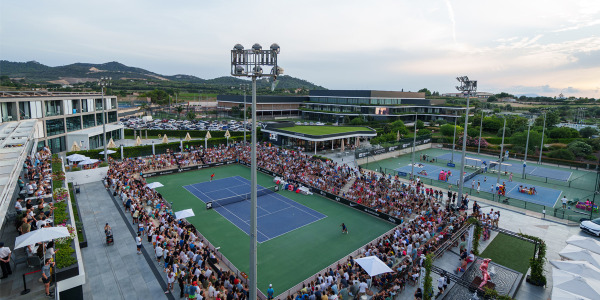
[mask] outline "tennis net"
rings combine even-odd
[[[464,177],[463,182],[465,182],[472,179],[473,178],[478,175],[483,173],[484,169],[481,168],[472,173]]]
[[[247,193],[229,197],[211,201],[206,203],[206,208],[209,209],[218,207],[222,207],[228,205],[252,199],[251,198],[251,193]],[[257,197],[268,195],[276,192],[279,190],[279,186],[275,185],[270,187],[258,189],[257,192]]]

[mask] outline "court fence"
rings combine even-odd
[[[381,145],[377,145],[367,148],[360,148],[356,149],[354,153],[356,159],[364,158],[382,154],[394,151],[405,149],[413,146],[413,138],[405,138],[395,142],[385,143]],[[430,135],[426,135],[422,136],[417,136],[415,146],[431,143],[432,140]]]

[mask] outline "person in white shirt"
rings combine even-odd
[[[163,248],[162,248],[159,243],[155,248],[155,253],[157,261],[158,262],[160,262],[162,257],[163,257]]]

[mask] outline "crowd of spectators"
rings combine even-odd
[[[320,274],[312,283],[298,291],[296,299],[337,299],[338,295],[346,299],[345,295],[356,296],[369,292],[364,288],[367,282],[381,290],[374,297],[382,299],[392,296],[404,290],[406,284],[416,284],[420,273],[419,269],[426,255],[435,251],[465,223],[467,217],[463,210],[458,213],[450,207],[450,199],[443,205],[444,193],[427,187],[417,180],[407,182],[391,177],[316,158],[298,151],[262,144],[258,149],[258,166],[282,175],[286,179],[292,180],[336,194],[383,212],[402,219],[403,223],[390,234],[364,247],[361,256],[376,255],[397,272],[371,280],[351,259],[324,274]],[[186,166],[236,160],[249,162],[250,147],[237,144],[206,149],[188,149],[182,153],[169,153],[143,158],[128,158],[121,162],[111,161],[106,183],[123,202],[124,209],[131,213],[133,222],[138,228],[140,235],[152,243],[156,259],[164,267],[168,283],[179,283],[181,296],[192,293],[211,298],[243,299],[248,296],[248,290],[236,276],[219,268],[216,256],[199,236],[193,225],[181,220],[176,220],[167,210],[167,203],[160,194],[146,187],[142,173]],[[172,292],[172,284],[166,292]]]

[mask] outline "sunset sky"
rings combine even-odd
[[[466,75],[479,82],[479,91],[555,96],[562,92],[565,96],[600,97],[600,0],[549,1],[467,1],[437,0],[413,1],[315,1],[311,0],[295,1],[55,1],[14,1],[0,0],[0,59],[12,61],[36,61],[53,67],[77,62],[100,63],[115,61],[167,75],[188,74],[207,79],[229,75],[230,51],[237,42],[249,48],[255,41],[266,47],[275,42],[281,46],[279,61],[286,74],[307,80],[330,89],[418,90],[425,87],[441,93],[455,92],[456,77]]]

